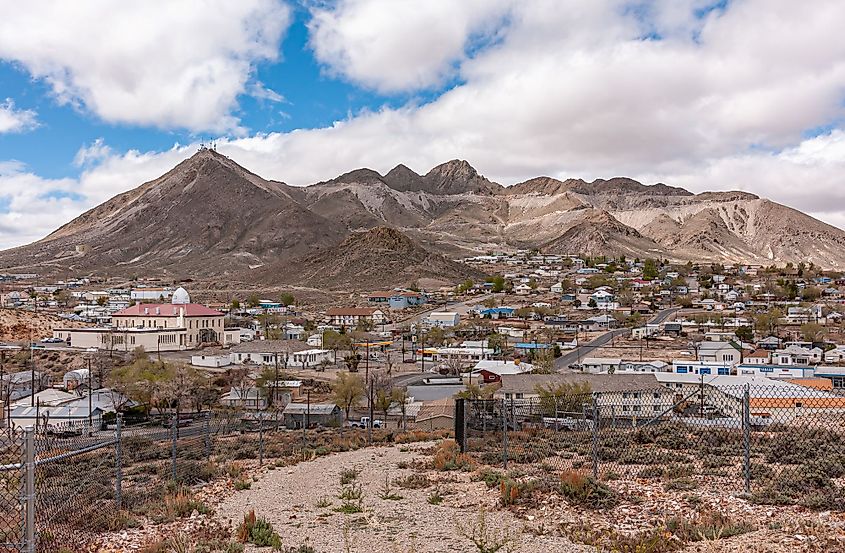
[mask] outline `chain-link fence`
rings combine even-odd
[[[536,476],[557,479],[569,471],[578,471],[597,479],[662,481],[666,488],[679,491],[706,488],[718,493],[748,493],[753,500],[769,504],[802,504],[809,507],[845,509],[845,398],[829,392],[797,386],[713,386],[702,384],[640,390],[572,393],[572,389],[542,390],[530,396],[488,400],[468,400],[456,411],[464,414],[464,420],[456,422],[456,433],[465,450],[483,464],[530,472]]]
[[[165,494],[174,487],[210,479],[214,471],[209,460],[219,442],[242,431],[241,419],[219,414],[202,413],[186,417],[172,417],[124,429],[120,419],[108,428],[89,431],[88,424],[52,423],[4,433],[0,441],[0,524],[2,551],[42,552],[83,550],[96,534],[125,527],[127,514],[161,505]]]
[[[272,462],[277,465],[291,464],[333,452],[355,449],[374,443],[393,441],[393,433],[381,430],[369,434],[365,429],[334,428],[289,430],[282,425],[278,413],[223,412],[169,415],[129,426],[119,419],[109,426],[89,432],[89,422],[68,424],[45,421],[36,428],[3,432],[0,436],[0,552],[48,552],[96,550],[96,540],[104,533],[122,530],[144,520],[167,522],[205,507],[193,497],[191,487],[222,475],[236,480],[244,478],[240,461]]]

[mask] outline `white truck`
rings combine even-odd
[[[370,418],[371,417],[365,416],[361,417],[360,421],[350,421],[350,426],[354,428],[366,428],[369,426]],[[372,426],[374,428],[383,428],[383,421],[379,419],[373,419]]]

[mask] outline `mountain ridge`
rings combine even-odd
[[[692,192],[662,183],[648,185],[626,177],[592,180],[537,177],[506,187],[485,178],[466,161],[456,159],[440,164],[422,175],[399,163],[384,175],[363,167],[306,187],[294,187],[256,175],[220,153],[204,149],[160,176],[98,205],[34,243],[0,252],[0,270],[27,272],[133,273],[141,271],[198,276],[223,275],[250,280],[250,272],[276,266],[280,278],[297,278],[296,271],[280,270],[285,264],[306,262],[313,267],[315,251],[342,258],[340,247],[347,239],[364,236],[373,228],[392,228],[412,243],[396,242],[398,248],[412,253],[418,268],[430,263],[456,279],[464,275],[440,258],[474,255],[479,251],[537,246],[566,254],[650,256],[670,259],[764,264],[811,261],[823,267],[838,268],[845,262],[845,232],[788,207],[742,191]],[[356,283],[345,274],[337,273],[335,281]],[[358,258],[350,257],[348,265],[365,268]]]

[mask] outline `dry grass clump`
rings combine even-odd
[[[477,464],[473,458],[466,454],[460,452],[457,444],[454,440],[448,439],[442,441],[436,448],[432,464],[435,470],[441,471],[462,470],[473,470]]]

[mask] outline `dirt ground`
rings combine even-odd
[[[481,509],[485,509],[488,527],[495,533],[507,532],[518,540],[513,551],[537,551],[560,553],[596,551],[590,547],[575,545],[563,538],[533,535],[523,531],[524,522],[516,518],[512,512],[495,509],[496,494],[489,494],[483,483],[471,482],[469,473],[428,473],[434,484],[424,489],[404,489],[394,486],[393,490],[401,499],[384,499],[380,497],[386,478],[392,480],[402,478],[420,470],[400,467],[422,458],[419,450],[430,444],[373,448],[322,457],[296,466],[267,471],[248,490],[236,492],[216,506],[217,514],[234,527],[250,509],[272,522],[287,547],[307,543],[320,552],[348,551],[352,553],[398,553],[471,552],[477,550],[466,537],[461,537],[458,525],[466,527],[477,524]],[[335,511],[343,501],[339,499],[341,471],[354,468],[361,471],[357,479],[363,490],[363,513],[343,514]],[[434,505],[427,498],[438,488],[443,498],[442,504]]]

